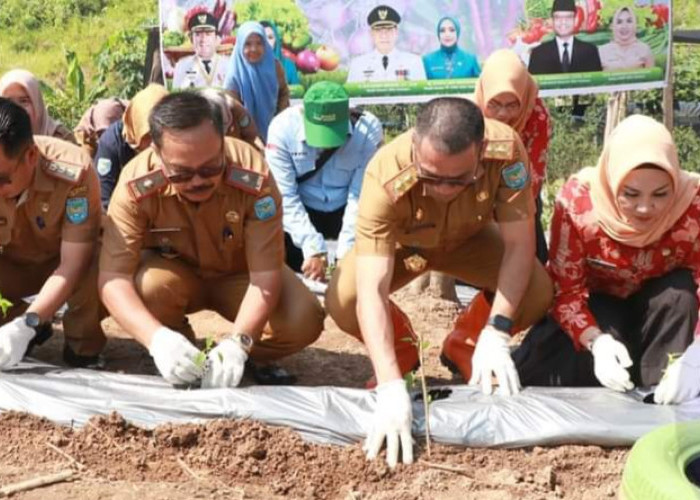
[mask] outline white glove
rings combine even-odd
[[[509,346],[510,336],[490,326],[486,326],[481,332],[472,358],[472,376],[468,384],[473,385],[481,384],[482,392],[486,394],[492,394],[492,373],[496,374],[499,385],[498,393],[508,396],[517,394],[521,388],[518,374],[511,356]]]
[[[609,388],[620,392],[624,392],[633,389],[634,385],[630,378],[627,368],[631,367],[633,363],[624,344],[616,340],[609,334],[599,334],[592,342],[590,349],[593,355],[594,361],[594,372],[596,377],[602,385]]]
[[[656,389],[654,396],[654,401],[658,404],[678,404],[694,398],[700,394],[700,341],[696,341],[688,347],[682,356],[670,365]]]
[[[21,360],[26,352],[29,342],[33,339],[36,334],[35,330],[25,324],[24,317],[18,317],[0,328],[0,369],[5,369],[10,368],[18,364]]]
[[[153,358],[158,369],[165,380],[174,385],[182,385],[191,384],[202,377],[203,366],[198,366],[196,359],[201,352],[194,346],[181,334],[163,326],[154,332],[149,348],[149,353]]]
[[[234,387],[238,386],[242,377],[248,356],[246,352],[236,340],[231,339],[227,339],[222,341],[219,345],[210,351],[207,358],[207,367],[202,382],[202,388],[221,388]]]
[[[369,460],[376,458],[386,437],[387,447],[386,461],[389,467],[394,468],[397,464],[399,452],[399,439],[403,453],[403,464],[409,464],[413,462],[413,446],[411,434],[412,416],[412,408],[410,398],[403,378],[380,384],[376,389],[377,401],[372,423],[363,447]]]

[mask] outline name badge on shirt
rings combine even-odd
[[[598,259],[594,258],[586,258],[586,261],[591,264],[595,266],[602,267],[608,269],[617,269],[618,267],[616,264]]]

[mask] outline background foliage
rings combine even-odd
[[[80,115],[97,97],[111,95],[129,98],[141,88],[148,26],[156,25],[158,7],[156,0],[0,0],[0,74],[12,68],[21,67],[31,70],[46,83],[46,99],[52,113],[70,127],[75,125]],[[547,192],[556,192],[557,182],[583,166],[594,164],[601,149],[607,96],[599,95],[585,98],[590,102],[584,121],[573,121],[570,114],[571,98],[546,100],[553,116],[553,137],[550,147]],[[700,46],[675,44],[674,50],[675,97],[677,101],[700,102]],[[417,109],[415,105],[369,106],[384,122],[389,139],[412,125]],[[677,126],[674,131],[683,167],[689,170],[700,171],[700,138],[697,131],[687,126]],[[674,0],[674,28],[679,29],[700,29],[700,7],[697,0]],[[648,114],[661,118],[661,90],[630,93],[630,111]],[[548,11],[552,0],[528,1],[529,7]]]

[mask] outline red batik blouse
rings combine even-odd
[[[646,280],[664,275],[677,268],[689,268],[693,274],[696,283],[700,284],[700,194],[697,195],[687,210],[660,240],[642,248],[631,247],[614,240],[600,228],[593,208],[588,187],[572,177],[565,184],[557,196],[551,228],[551,236],[548,267],[555,285],[555,296],[552,311],[553,317],[572,338],[577,349],[581,349],[580,336],[589,327],[598,325],[587,305],[590,291],[603,293],[625,298],[638,291]]]
[[[539,195],[540,190],[546,174],[547,158],[547,154],[551,131],[550,116],[547,107],[541,99],[537,97],[533,110],[520,135],[521,140],[526,148],[530,162],[533,193],[535,196]]]

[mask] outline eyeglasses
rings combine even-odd
[[[417,178],[422,182],[433,185],[445,185],[452,186],[467,187],[475,183],[481,176],[483,170],[477,166],[475,171],[469,172],[456,177],[438,176],[427,172],[421,167],[415,145],[413,146],[413,155],[415,159],[413,164],[417,171]]]
[[[511,101],[505,104],[499,102],[492,99],[487,103],[487,107],[491,112],[496,113],[500,112],[500,111],[504,110],[510,113],[517,112],[520,108],[520,103],[517,101]]]
[[[20,154],[17,161],[7,174],[0,174],[0,187],[8,185],[12,183],[12,177],[17,171],[19,167],[24,159],[25,154],[29,148],[27,146]]]
[[[456,177],[450,177],[438,176],[426,173],[416,162],[415,165],[418,172],[417,178],[422,182],[433,185],[445,185],[452,186],[467,187],[475,183],[480,176],[472,172]]]
[[[166,178],[172,183],[177,184],[190,182],[195,176],[197,176],[203,179],[211,178],[221,174],[225,168],[226,162],[222,147],[220,162],[217,166],[205,166],[196,168],[182,167],[175,168],[171,165],[160,155],[161,160],[166,169]],[[174,173],[168,173],[168,171],[172,172]]]

